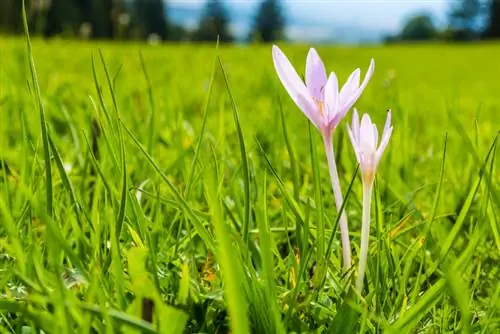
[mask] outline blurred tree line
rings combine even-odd
[[[56,36],[69,37],[77,37],[87,39],[140,39],[174,41],[186,40],[201,41],[215,41],[218,35],[222,42],[231,42],[235,40],[230,28],[230,18],[222,0],[207,0],[196,28],[191,30],[173,22],[169,17],[168,1],[164,0],[25,0],[30,30],[34,35],[42,35],[48,38]],[[262,0],[254,17],[254,22],[248,37],[248,41],[256,41],[269,42],[284,38],[285,20],[280,0]],[[21,19],[22,0],[0,0],[0,33],[17,34],[23,33],[23,27]]]
[[[215,41],[218,35],[222,42],[233,42],[235,38],[230,28],[231,18],[222,0],[206,0],[203,10],[195,29],[189,29],[170,20],[168,0],[25,0],[30,29],[33,34],[42,35],[48,38],[55,36],[76,37],[87,39],[138,39],[156,41],[178,41],[182,40],[201,41]],[[436,24],[436,20],[430,14],[420,13],[409,18],[399,33],[385,38],[385,42],[435,40],[468,41],[492,38],[500,38],[500,0],[451,0],[446,24]],[[254,17],[247,41],[268,42],[283,39],[286,24],[280,0],[261,0]],[[21,22],[22,0],[0,0],[0,33],[20,34],[24,31]]]
[[[447,24],[443,27],[439,28],[431,15],[426,13],[420,13],[415,15],[408,19],[401,31],[395,35],[386,37],[386,42],[412,41],[434,40],[457,41],[471,41],[485,39],[496,39],[500,38],[500,0],[455,0],[450,2]]]

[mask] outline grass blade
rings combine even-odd
[[[193,211],[192,209],[186,201],[160,168],[142,145],[128,128],[123,124],[122,125],[126,132],[142,153],[146,158],[150,164],[156,171],[158,174],[167,185],[169,189],[174,195],[174,196],[187,215],[188,215],[200,236],[210,250],[215,251],[215,245],[213,241],[213,238]]]
[[[47,212],[51,217],[53,213],[53,196],[52,179],[51,158],[49,144],[49,135],[44,106],[41,98],[41,94],[34,60],[29,31],[26,13],[25,1],[23,0],[22,14],[26,40],[27,49],[33,87],[35,88],[35,95],[37,102],[40,115],[40,122],[45,165],[46,189],[46,200]]]
[[[228,94],[229,95],[238,136],[238,141],[239,141],[242,164],[244,183],[244,217],[242,233],[243,233],[243,238],[246,243],[248,243],[250,216],[250,173],[248,163],[248,158],[242,130],[240,124],[237,108],[230,88],[228,79],[221,59],[218,55],[219,64],[222,71]]]
[[[204,176],[205,186],[204,185],[205,194],[214,226],[218,245],[216,256],[218,257],[221,266],[224,283],[225,297],[228,306],[231,322],[231,332],[237,334],[244,334],[249,333],[250,326],[247,314],[247,305],[246,296],[242,294],[243,283],[239,268],[242,266],[241,259],[238,259],[239,252],[234,248],[230,232],[227,224],[224,220],[219,190],[218,172],[217,168],[209,168],[205,170]]]
[[[258,224],[260,239],[260,246],[263,268],[263,279],[267,284],[269,300],[272,301],[270,307],[275,323],[275,327],[279,329],[281,334],[285,332],[280,320],[281,316],[279,312],[277,304],[273,301],[277,301],[276,287],[274,273],[273,253],[272,253],[270,229],[268,219],[267,196],[267,179],[266,174],[264,174],[262,196],[262,201],[260,206],[262,211],[258,220]]]
[[[203,115],[203,119],[199,137],[196,145],[192,162],[188,173],[188,177],[184,194],[184,198],[188,198],[189,192],[192,185],[193,181],[194,174],[203,138],[206,130],[206,126],[208,118],[208,111],[212,90],[213,83],[215,75],[217,56],[219,44],[219,40],[217,40],[216,48],[215,52],[216,56],[213,63],[212,68],[206,99],[204,107]]]

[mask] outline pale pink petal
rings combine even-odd
[[[389,142],[393,129],[391,126],[387,131],[388,132],[384,132],[380,145],[376,152],[376,153],[377,165],[379,161]]]
[[[390,109],[389,108],[388,112],[385,125],[384,127],[384,131],[383,133],[385,134],[391,126],[392,113]]]
[[[373,126],[370,118],[368,114],[365,113],[362,118],[361,122],[360,131],[360,142],[362,142],[369,147],[363,147],[364,149],[368,149],[372,150],[374,149],[374,145],[373,141],[374,137],[373,130]]]
[[[350,124],[346,124],[347,131],[352,145],[355,150],[357,146],[357,141],[349,125]]]
[[[358,142],[359,142],[360,132],[360,125],[359,116],[356,108],[355,110],[354,108],[352,122],[353,129],[353,133]]]
[[[374,142],[374,150],[377,146],[378,142],[378,132],[377,128],[375,124],[373,124],[373,128]]]
[[[333,131],[343,119],[343,114],[339,113],[336,113],[328,122],[327,129],[328,127],[329,131]]]
[[[355,93],[359,86],[360,74],[360,70],[359,68],[352,72],[352,73],[347,80],[343,86],[340,92],[339,99],[339,105],[343,110],[343,107],[352,95],[353,94]]]
[[[375,66],[375,63],[373,59],[371,59],[370,65],[368,70],[363,81],[363,82],[359,88],[349,96],[345,102],[341,107],[341,109],[342,109],[346,112],[354,105],[361,95],[373,74]]]
[[[318,109],[308,90],[291,64],[288,59],[280,49],[275,45],[272,46],[273,60],[278,76],[291,98],[315,126],[319,128],[321,124],[321,118],[319,114]]]
[[[390,124],[391,120],[391,113],[389,110],[387,117],[386,123],[384,129],[381,142],[376,152],[377,159],[381,159],[380,158],[386,147],[387,146],[393,130],[393,128]]]
[[[323,63],[317,52],[314,48],[311,48],[308,54],[306,64],[306,85],[311,95],[317,99],[321,101],[323,98],[324,91],[324,87],[327,81],[326,71]]]
[[[359,89],[361,92],[362,93],[372,76],[374,72],[375,67],[375,63],[374,59],[371,59],[368,71],[367,72],[363,81],[363,82],[359,88]]]
[[[360,163],[360,157],[358,151],[358,144],[357,139],[354,135],[348,124],[347,123],[347,128],[348,134],[352,144],[355,154],[358,163]]]
[[[337,109],[338,101],[338,81],[336,76],[334,72],[332,72],[328,79],[324,93],[324,98],[327,115],[327,120],[330,121],[336,116],[338,108]]]

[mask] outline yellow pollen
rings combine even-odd
[[[325,116],[324,113],[324,101],[321,99],[314,96],[312,98],[316,105],[322,118]],[[324,86],[321,86],[320,91],[320,95],[322,96],[324,92]]]
[[[324,105],[323,101],[320,100],[314,97],[313,98],[313,99],[316,104],[321,116],[323,117],[324,115]]]

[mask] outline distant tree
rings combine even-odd
[[[142,39],[154,34],[157,35],[163,40],[167,39],[168,31],[168,24],[166,6],[163,0],[135,0],[133,11],[134,11],[134,20],[140,32]]]
[[[462,0],[453,2],[449,16],[449,30],[453,39],[458,40],[471,40],[480,38],[483,27],[484,15],[485,11],[484,10],[483,1],[479,0]]]
[[[400,40],[399,35],[395,34],[396,35],[389,34],[384,36],[383,35],[382,39],[384,43],[388,44],[400,42]]]
[[[121,2],[113,0],[78,0],[81,12],[81,17],[80,24],[84,24],[88,25],[90,35],[89,37],[101,39],[103,38],[110,39],[115,36],[115,31],[113,17],[113,13],[115,6]]]
[[[55,35],[63,34],[74,35],[77,31],[80,19],[80,12],[77,3],[72,0],[52,0],[46,14],[44,32],[44,37],[51,37]]]
[[[23,31],[22,16],[22,1],[18,0],[0,0],[0,30],[10,33],[20,33]],[[31,1],[26,1],[27,7],[29,10]]]
[[[430,15],[426,14],[419,14],[409,19],[402,30],[399,36],[399,40],[410,41],[417,41],[434,39],[437,35],[437,31],[432,19]]]
[[[221,42],[230,42],[234,39],[229,30],[229,19],[225,8],[221,0],[208,0],[203,11],[198,27],[193,36],[194,40],[201,41],[215,41],[218,35]]]
[[[490,0],[489,2],[488,9],[489,13],[485,35],[488,38],[500,38],[500,0]]]
[[[191,36],[190,37],[190,32],[183,26],[178,24],[170,23],[168,29],[168,35],[167,39],[171,41],[182,41],[189,40]]]
[[[26,11],[27,16],[29,29],[31,34],[35,35],[43,32],[43,29],[45,25],[45,20],[47,11],[49,6],[49,2],[45,0],[28,0],[25,2],[27,13]],[[20,7],[22,6],[22,2],[19,6]],[[19,15],[21,16],[21,12]]]
[[[256,40],[264,42],[271,42],[282,39],[284,36],[285,20],[280,2],[279,0],[264,0],[261,4],[256,15],[254,24],[249,37],[250,40]]]

